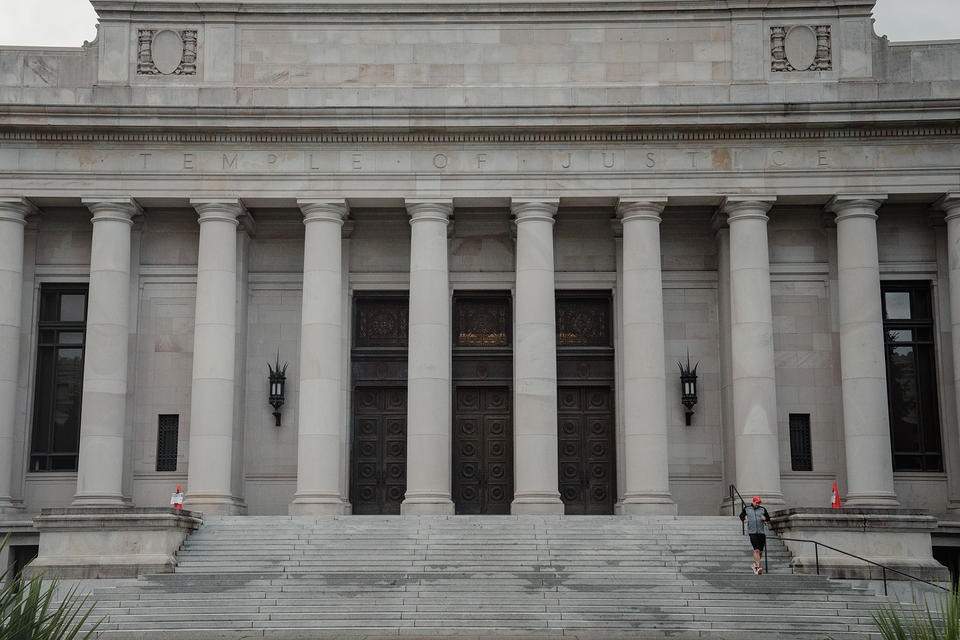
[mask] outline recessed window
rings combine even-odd
[[[179,429],[179,414],[160,414],[158,418],[158,430],[156,464],[156,471],[177,471],[177,464]]]
[[[937,391],[932,297],[930,283],[882,283],[882,293],[889,414],[894,471],[942,471],[943,467]]]
[[[41,286],[38,332],[37,369],[34,402],[34,419],[31,442],[30,470],[35,472],[52,471],[76,471],[78,459],[85,337],[87,285],[45,285]]]
[[[793,471],[813,471],[811,438],[810,429],[810,414],[789,414],[789,421],[791,461],[791,467]]]

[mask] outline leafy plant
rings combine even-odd
[[[939,599],[935,613],[927,602],[922,609],[918,608],[908,609],[901,604],[892,604],[880,609],[873,614],[874,621],[881,635],[884,640],[960,640],[960,591],[955,589]]]
[[[92,637],[100,621],[83,630],[93,610],[93,604],[89,602],[87,597],[78,595],[76,587],[69,589],[62,598],[57,597],[58,584],[57,580],[45,581],[40,573],[26,580],[17,575],[8,581],[9,568],[0,575],[0,640],[86,640]],[[7,545],[7,537],[0,541],[0,551]]]

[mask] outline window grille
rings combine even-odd
[[[176,471],[177,465],[179,426],[179,414],[160,414],[158,418],[158,432],[156,466],[156,471]]]
[[[789,421],[792,471],[813,471],[810,427],[810,414],[789,414]]]

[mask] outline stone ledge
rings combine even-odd
[[[842,509],[818,508],[794,508],[775,512],[771,515],[770,526],[774,533],[784,541],[792,556],[791,567],[795,573],[816,573],[819,559],[819,573],[833,578],[879,580],[884,576],[882,568],[822,546],[816,553],[814,542],[829,546],[933,583],[949,581],[949,571],[932,557],[932,533],[937,529],[938,521],[926,511],[913,509],[856,508]],[[908,580],[908,578],[887,570],[886,580]]]
[[[177,563],[174,555],[188,535],[203,523],[200,513],[167,508],[83,508],[46,509],[33,521],[40,534],[39,556],[28,566],[29,573],[41,573],[54,577],[80,579],[134,577],[148,573],[172,573]]]

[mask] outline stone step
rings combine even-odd
[[[872,630],[870,614],[878,602],[876,598],[817,576],[790,576],[789,554],[778,539],[770,538],[768,556],[772,574],[752,575],[750,547],[736,518],[544,517],[398,517],[212,517],[182,545],[175,573],[125,581],[101,581],[96,590],[99,614],[106,616],[100,637],[119,640],[177,637],[210,640],[262,637],[284,639],[374,636],[506,638],[579,636],[583,638],[659,638],[665,636],[711,638],[749,637],[858,639]]]

